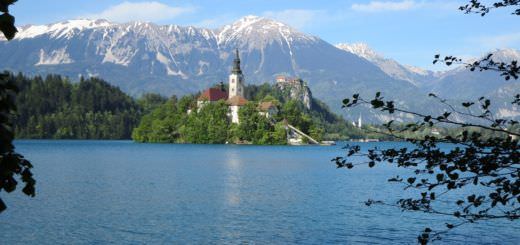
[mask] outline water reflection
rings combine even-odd
[[[415,243],[417,234],[425,227],[446,225],[443,217],[424,217],[420,214],[399,212],[392,208],[376,207],[367,208],[362,202],[370,198],[390,198],[402,194],[402,188],[387,184],[387,179],[394,175],[392,168],[358,169],[354,171],[339,171],[328,161],[341,152],[341,147],[274,147],[134,144],[130,142],[32,141],[19,143],[16,147],[35,163],[39,191],[36,198],[29,199],[18,192],[4,196],[11,208],[0,216],[0,244],[104,244],[108,243],[151,244],[237,244],[242,243],[265,244],[382,244]],[[483,223],[458,230],[442,241],[449,244],[517,244],[520,237],[518,223]],[[489,236],[472,236],[489,230]]]
[[[225,181],[225,196],[226,204],[233,207],[239,206],[241,201],[241,194],[240,196],[242,180],[243,160],[238,150],[236,149],[231,149],[224,154],[226,158],[225,163],[226,174]]]

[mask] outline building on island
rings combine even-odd
[[[235,54],[235,58],[233,62],[233,67],[231,73],[229,77],[228,91],[226,91],[223,84],[221,82],[220,88],[210,88],[206,90],[201,94],[197,100],[197,108],[199,109],[208,103],[213,103],[221,100],[225,100],[229,107],[229,116],[232,122],[238,124],[239,122],[239,117],[238,112],[240,108],[246,104],[248,100],[244,98],[245,82],[244,76],[241,69],[240,63],[241,63],[238,49],[236,49]]]
[[[312,95],[311,91],[306,82],[299,78],[292,78],[281,75],[276,77],[276,85],[279,90],[289,95],[293,99],[301,101],[308,110],[310,110],[312,106]]]
[[[231,73],[229,76],[229,99],[230,99],[236,96],[244,97],[244,91],[245,83],[244,76],[241,69],[241,63],[239,55],[238,48],[236,51],[235,58],[233,62],[233,68]]]
[[[220,100],[227,100],[228,98],[228,93],[225,89],[224,85],[221,83],[220,87],[216,88],[210,88],[206,90],[198,97],[197,102],[197,108],[202,108],[205,104],[219,101]]]
[[[229,111],[228,115],[231,120],[232,123],[240,124],[239,117],[239,111],[242,106],[246,105],[248,101],[244,98],[241,96],[234,96],[230,98],[229,98],[226,102],[229,107]]]
[[[230,118],[233,123],[239,124],[239,114],[238,114],[240,107],[244,106],[248,101],[244,98],[245,82],[244,76],[241,69],[241,63],[238,50],[237,48],[236,51],[235,58],[233,62],[233,68],[231,73],[229,76],[229,94],[228,98],[227,103],[230,108]]]
[[[260,115],[264,116],[268,118],[271,118],[279,113],[279,109],[278,108],[274,102],[268,101],[269,102],[264,102],[260,103],[258,107]]]

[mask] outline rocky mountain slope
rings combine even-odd
[[[520,109],[511,105],[512,97],[520,92],[520,81],[516,80],[507,81],[496,72],[492,71],[471,71],[464,66],[460,66],[444,72],[433,72],[410,66],[403,65],[392,59],[386,58],[376,52],[366,44],[362,43],[354,44],[341,44],[335,45],[340,49],[356,55],[369,61],[378,67],[388,75],[394,78],[408,81],[418,87],[422,92],[422,94],[433,93],[443,98],[450,99],[454,104],[463,101],[475,100],[483,96],[491,99],[495,102],[493,108],[499,117],[520,117]],[[494,61],[503,62],[509,62],[513,60],[520,60],[520,51],[513,49],[498,49],[490,52]]]
[[[352,44],[342,43],[335,46],[342,50],[352,53],[369,61],[373,63],[380,68],[380,69],[393,78],[407,81],[418,87],[422,86],[424,84],[435,80],[443,74],[440,72],[436,72],[425,70],[421,68],[401,64],[396,61],[392,59],[386,58],[381,55],[372,49],[365,43],[354,43]]]
[[[341,100],[355,93],[370,96],[381,90],[386,97],[396,99],[403,107],[426,112],[439,111],[443,108],[432,107],[423,84],[430,84],[431,90],[443,87],[441,78],[451,77],[402,65],[368,50],[367,46],[360,45],[336,47],[315,36],[305,34],[285,24],[268,19],[254,16],[247,16],[218,30],[172,25],[159,25],[143,22],[119,24],[101,20],[73,20],[47,25],[21,27],[18,36],[12,41],[0,40],[0,68],[32,74],[43,74],[56,73],[69,76],[71,80],[77,80],[81,76],[100,76],[135,96],[148,92],[158,92],[165,95],[194,93],[221,81],[226,81],[233,58],[232,51],[237,47],[240,51],[246,83],[255,84],[274,81],[277,75],[283,75],[300,77],[307,82],[314,96],[326,102],[335,112],[342,112],[348,119],[356,119],[361,113],[365,121],[380,122],[391,118],[362,108],[346,112],[341,109]]]

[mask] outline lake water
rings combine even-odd
[[[138,144],[126,141],[17,141],[17,150],[28,158],[35,166],[34,173],[37,180],[37,195],[34,199],[22,195],[20,189],[11,194],[0,193],[9,208],[0,215],[0,244],[104,244],[108,243],[139,244],[199,244],[203,243],[232,244],[244,243],[263,244],[285,244],[289,243],[308,244],[415,244],[417,235],[426,227],[443,228],[447,218],[413,213],[404,213],[395,208],[378,206],[367,207],[362,203],[370,198],[393,201],[404,195],[401,187],[387,182],[398,171],[390,167],[378,167],[374,169],[359,168],[352,170],[338,170],[329,159],[342,155],[341,146],[319,147]],[[488,222],[457,228],[444,237],[442,243],[459,244],[517,244],[520,239],[520,223],[503,221],[496,223]],[[387,147],[396,143],[366,143],[362,146],[380,145]]]

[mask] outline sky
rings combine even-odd
[[[286,23],[303,32],[317,36],[332,44],[364,42],[385,57],[394,59],[401,63],[433,70],[447,69],[441,65],[432,65],[434,54],[455,55],[464,58],[478,57],[492,50],[500,48],[511,48],[520,49],[520,17],[511,15],[512,9],[495,10],[484,17],[477,15],[467,15],[457,9],[461,6],[470,0],[328,0],[324,1],[306,0],[189,0],[182,1],[172,0],[47,0],[19,0],[9,11],[16,17],[16,25],[37,24],[48,24],[70,19],[87,18],[94,19],[103,18],[114,22],[147,21],[162,24],[190,25],[209,28],[218,28],[247,15],[254,15],[266,17]]]

